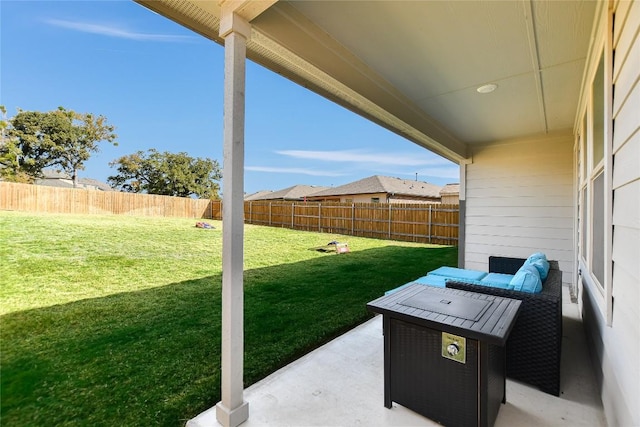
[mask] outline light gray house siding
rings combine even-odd
[[[563,283],[570,284],[573,280],[574,253],[573,248],[573,137],[567,132],[550,136],[546,135],[535,138],[482,145],[473,147],[473,163],[466,165],[466,209],[465,268],[484,270],[488,268],[487,254],[493,255],[525,258],[535,252],[542,251],[551,259],[558,260],[563,273]]]
[[[621,1],[617,3],[613,23],[612,45],[615,52],[612,73],[612,112],[613,126],[611,154],[613,159],[611,163],[612,219],[612,234],[611,257],[605,260],[612,266],[611,287],[613,299],[611,324],[607,325],[606,313],[602,311],[600,291],[583,276],[583,316],[602,392],[601,396],[609,425],[630,426],[640,425],[640,318],[640,77],[640,2]]]

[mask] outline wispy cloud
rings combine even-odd
[[[346,174],[341,173],[322,170],[317,170],[302,168],[269,167],[255,166],[246,166],[245,169],[246,170],[261,172],[277,173],[290,174],[301,174],[313,176],[325,176],[330,177],[345,176]]]
[[[372,153],[361,150],[320,151],[288,150],[276,151],[277,154],[302,159],[311,159],[320,161],[341,162],[370,163],[388,165],[417,166],[442,165],[446,165],[449,163],[445,159],[434,158],[427,155],[423,156],[409,155],[394,153]]]
[[[190,36],[181,35],[159,34],[144,33],[132,31],[128,29],[115,26],[92,23],[55,19],[46,19],[45,22],[50,25],[84,33],[94,34],[117,38],[139,41],[172,42],[186,42],[195,39]]]

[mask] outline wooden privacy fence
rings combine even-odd
[[[4,182],[0,182],[0,210],[13,210],[55,213],[86,214],[113,214],[139,216],[156,216],[202,218],[211,218],[215,215],[221,216],[215,209],[219,207],[219,203],[215,205],[206,199],[196,199],[143,194],[64,188]]]
[[[282,227],[294,229],[394,240],[453,245],[457,245],[459,222],[459,205],[423,204],[354,203],[325,203],[274,201],[245,201],[245,223]]]
[[[383,239],[439,244],[458,245],[459,205],[363,203],[332,203],[273,201],[246,201],[244,205],[244,219],[246,223],[252,224]],[[79,214],[104,214],[222,219],[222,203],[218,200],[195,199],[155,195],[75,189],[0,182],[0,210],[11,210]]]

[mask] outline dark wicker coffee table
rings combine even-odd
[[[478,293],[414,284],[396,292],[377,299],[367,304],[369,310],[383,315],[384,341],[384,404],[388,409],[395,402],[442,424],[456,426],[493,426],[501,403],[506,403],[505,384],[505,344],[519,311],[521,301]]]

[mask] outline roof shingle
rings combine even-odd
[[[328,188],[329,187],[302,185],[297,185],[276,191],[261,191],[253,194],[246,197],[245,200],[249,201],[262,200],[302,200],[310,195]]]
[[[312,194],[313,197],[324,196],[332,196],[358,194],[387,193],[394,195],[439,198],[441,187],[426,182],[376,175],[370,177],[357,181],[333,188],[329,188],[325,190]]]

